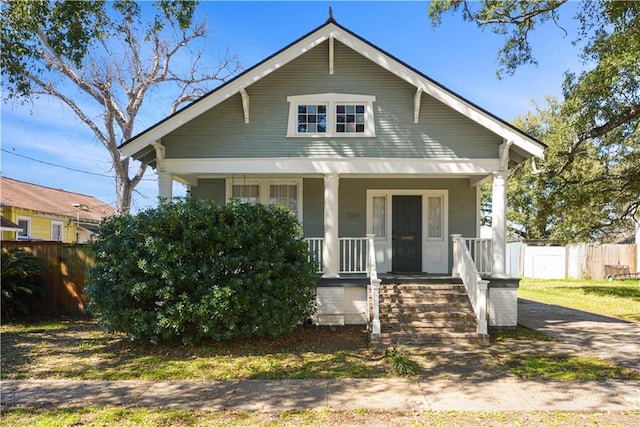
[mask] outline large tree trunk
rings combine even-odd
[[[139,183],[144,175],[147,167],[146,165],[141,165],[138,169],[134,178],[129,178],[129,168],[130,158],[119,159],[119,152],[116,147],[108,149],[112,156],[115,173],[116,194],[117,198],[116,203],[116,214],[129,214],[131,207],[132,195],[135,188]]]

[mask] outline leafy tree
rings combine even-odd
[[[300,225],[296,217],[282,207],[236,203],[220,206],[211,201],[188,198],[144,211],[135,216],[127,215],[112,217],[102,222],[100,235],[94,245],[95,265],[91,270],[87,292],[90,302],[89,309],[107,330],[124,332],[132,339],[159,342],[181,341],[185,344],[194,343],[203,338],[221,340],[239,337],[267,336],[274,337],[291,330],[310,315],[313,308],[317,280],[314,266],[310,263],[307,245],[302,237]]]
[[[637,214],[640,206],[640,60],[640,1],[591,1],[577,3],[578,11],[574,18],[580,23],[576,43],[581,43],[584,69],[578,73],[567,70],[565,75],[563,104],[551,105],[551,111],[537,118],[539,129],[527,128],[527,121],[518,123],[550,145],[543,173],[535,178],[524,169],[517,172],[524,181],[516,185],[542,186],[539,201],[534,218],[527,220],[531,231],[535,236],[555,235],[559,220],[553,218],[562,214],[564,223],[570,221],[578,228],[572,231],[568,227],[560,238],[570,240],[579,235],[585,237],[605,234],[621,222]],[[565,0],[505,1],[484,1],[478,2],[445,0],[431,2],[429,12],[435,25],[439,25],[442,15],[448,12],[461,12],[463,19],[506,36],[505,44],[498,53],[499,75],[514,73],[519,66],[536,62],[529,40],[529,34],[546,21],[557,23]],[[518,218],[522,221],[527,212],[522,209]],[[544,193],[543,189],[554,189],[554,194]],[[567,199],[552,199],[550,195]],[[562,139],[558,145],[553,138]],[[539,182],[543,177],[548,183]],[[561,208],[560,212],[548,211]]]
[[[522,238],[533,239],[555,240],[561,243],[598,239],[604,234],[615,230],[616,210],[601,193],[608,191],[609,183],[595,178],[602,174],[607,161],[590,141],[583,146],[583,153],[559,175],[556,170],[564,167],[564,154],[576,136],[573,124],[561,114],[562,104],[556,100],[549,98],[547,109],[538,109],[536,113],[529,112],[526,116],[516,118],[513,124],[549,144],[544,159],[523,163],[513,171],[508,186],[508,217]]]
[[[3,319],[10,319],[20,315],[30,314],[39,304],[45,292],[45,281],[43,277],[46,268],[41,259],[30,253],[18,248],[7,249],[3,248],[1,252],[1,280],[0,284],[1,306],[1,314]]]
[[[206,23],[194,21],[196,2],[164,0],[149,4],[123,0],[112,1],[55,1],[24,0],[20,1],[2,1],[0,22],[1,63],[4,99],[30,100],[41,95],[51,96],[65,103],[91,131],[108,152],[115,173],[117,212],[126,213],[130,208],[132,192],[145,173],[146,165],[140,165],[130,179],[130,160],[121,158],[117,147],[133,135],[137,115],[151,91],[158,87],[177,89],[177,96],[170,110],[175,111],[181,103],[192,100],[206,91],[211,83],[221,82],[237,71],[239,65],[234,57],[225,57],[215,66],[201,64],[203,44],[196,44],[207,36]],[[96,108],[102,112],[97,116],[89,112]]]

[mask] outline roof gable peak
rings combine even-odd
[[[341,25],[333,18],[333,11],[330,6],[328,19],[325,23],[253,66],[234,78],[215,89],[122,144],[119,148],[125,158],[140,152],[169,133],[233,95],[246,91],[252,84],[284,66],[295,59],[326,41],[334,39],[410,84],[420,91],[430,96],[455,110],[505,139],[512,141],[518,146],[534,156],[542,157],[545,145],[507,122],[458,95],[419,71]]]

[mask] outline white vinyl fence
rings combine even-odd
[[[614,244],[588,244],[584,243],[565,246],[532,246],[519,242],[509,242],[507,246],[507,274],[517,277],[524,277],[546,279],[581,278],[590,279],[599,279],[606,278],[610,271],[625,270],[632,274],[638,272],[637,245],[633,244],[622,245]]]

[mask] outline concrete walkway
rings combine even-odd
[[[576,347],[580,352],[613,362],[617,365],[640,370],[640,324],[594,314],[555,305],[545,304],[528,300],[520,299],[518,306],[518,323],[528,328],[533,329],[554,337],[565,343]]]
[[[188,381],[107,381],[33,380],[22,381],[12,380],[2,381],[2,407],[49,407],[128,406],[139,407],[181,409],[272,411],[282,410],[327,409],[337,411],[347,411],[359,409],[402,412],[421,411],[599,411],[640,411],[640,382],[609,381],[603,382],[554,382],[522,381],[512,378],[487,381],[426,380],[399,379],[296,380]]]

